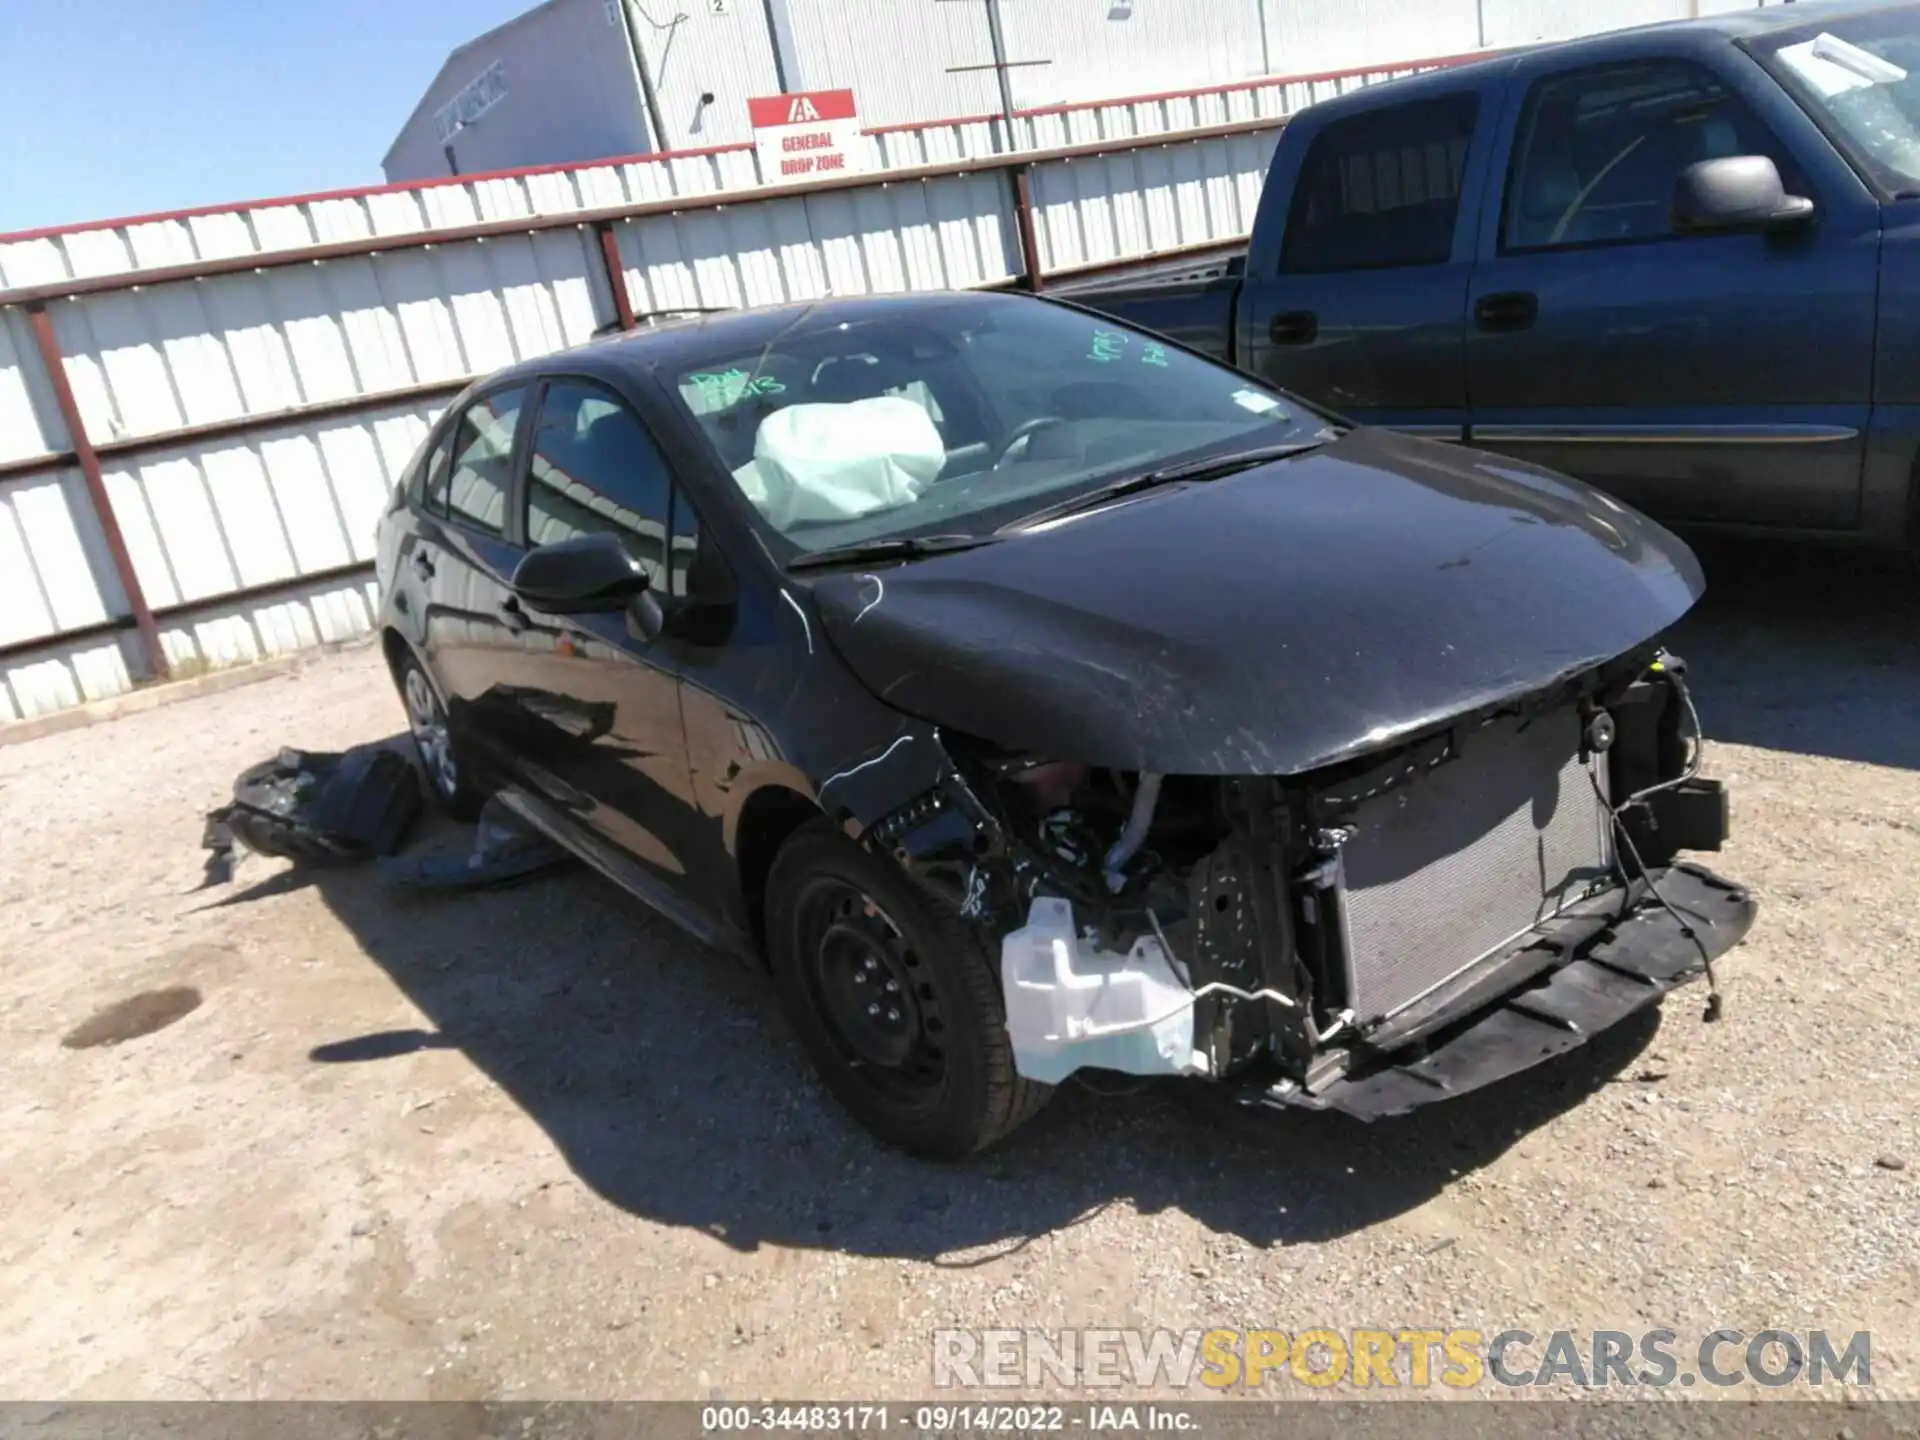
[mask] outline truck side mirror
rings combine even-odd
[[[1813,218],[1816,208],[1812,200],[1787,194],[1775,161],[1761,154],[1708,159],[1688,166],[1676,179],[1672,203],[1673,229],[1682,234],[1720,233],[1747,230],[1776,230],[1804,224]]]

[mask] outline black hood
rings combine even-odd
[[[1664,529],[1578,483],[1519,462],[1374,431],[1356,431],[1322,450],[1211,482],[1165,490],[977,549],[873,572],[824,575],[813,587],[828,635],[861,680],[887,703],[940,725],[1044,757],[1173,774],[1298,774],[1368,750],[1449,716],[1516,697],[1613,658],[1665,630],[1697,601],[1704,584],[1692,552]]]

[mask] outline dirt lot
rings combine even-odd
[[[1316,1114],[1216,1115],[1177,1094],[1106,1098],[1071,1089],[1010,1145],[968,1168],[943,1169],[879,1152],[823,1099],[753,975],[696,947],[584,872],[460,900],[396,899],[364,868],[317,877],[253,858],[230,885],[201,889],[200,821],[240,767],[288,743],[331,748],[393,732],[401,713],[372,650],[319,659],[301,673],[0,750],[0,1274],[0,1393],[7,1397],[925,1396],[933,1328],[945,1326],[1474,1326],[1872,1331],[1875,1390],[1920,1396],[1920,614],[1911,580],[1748,554],[1710,558],[1715,593],[1685,630],[1717,773],[1734,782],[1736,839],[1718,863],[1761,897],[1762,921],[1728,965],[1727,1018],[1703,1026],[1697,991],[1571,1060],[1499,1088],[1374,1128]],[[61,1039],[114,1001],[189,986],[200,1003],[170,1025],[121,1044],[67,1049]]]

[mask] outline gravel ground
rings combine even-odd
[[[1070,1089],[1010,1144],[966,1168],[941,1168],[881,1152],[823,1099],[754,975],[691,944],[598,879],[568,870],[511,891],[454,899],[395,898],[366,868],[317,875],[252,858],[231,884],[201,889],[200,825],[240,767],[288,743],[328,749],[394,732],[401,712],[372,650],[317,660],[300,673],[0,750],[0,1116],[0,1397],[926,1396],[933,1329],[950,1326],[1651,1328],[1872,1330],[1875,1391],[1920,1396],[1920,966],[1920,634],[1911,582],[1835,560],[1710,555],[1715,590],[1682,635],[1713,744],[1709,768],[1734,783],[1736,837],[1717,867],[1753,885],[1763,915],[1729,963],[1726,1019],[1703,1026],[1696,990],[1561,1063],[1406,1120],[1367,1127],[1330,1115],[1221,1113],[1180,1091],[1111,1098]],[[142,1039],[82,1049],[61,1042],[104,1006],[167,987],[191,987],[198,1006]]]

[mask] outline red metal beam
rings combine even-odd
[[[55,238],[105,229],[119,229],[215,216],[357,200],[390,194],[423,192],[445,187],[644,163],[669,163],[755,149],[752,141],[743,141],[713,146],[607,157],[586,162],[568,161],[391,183],[195,207],[45,227],[21,232],[0,233],[0,244]]]
[[[0,481],[16,480],[72,467],[76,462],[76,457],[72,451],[62,451],[0,463]]]
[[[466,376],[419,384],[163,431],[96,444],[93,452],[102,459],[124,459],[191,444],[214,441],[312,421],[349,416],[457,394],[477,377]],[[79,461],[74,451],[65,451],[0,463],[0,481],[73,467]]]
[[[1248,243],[1245,237],[1235,241],[1206,241],[1156,250],[1149,255],[1075,264],[1047,270],[1043,276],[1043,289],[1060,281],[1096,278],[1104,274],[1124,272],[1151,267],[1157,269],[1168,260],[1216,258],[1222,261],[1247,251]]]
[[[93,447],[97,458],[118,460],[315,421],[394,409],[408,404],[456,395],[479,376],[467,376],[418,384],[100,443]],[[1011,282],[991,282],[978,289],[1046,288],[1059,281],[1088,279],[1176,259],[1225,258],[1245,250],[1245,240],[1200,242],[1155,251],[1150,255],[1074,264],[1049,270],[1026,265],[1026,254],[1038,255],[1030,194],[1019,214],[1023,265],[1021,275]],[[79,458],[71,450],[0,463],[0,482],[75,467]],[[614,296],[621,309],[622,329],[634,329],[638,322],[629,300],[622,306],[622,289],[615,283]]]
[[[871,173],[856,173],[835,179],[671,199],[381,236],[62,281],[0,292],[0,305],[22,305],[88,294],[124,291],[221,275],[291,267],[340,258],[422,248],[462,241],[524,235],[650,216],[712,210],[790,196],[810,196],[883,184],[908,184],[923,180],[1020,168],[1042,163],[1199,144],[1217,138],[1278,130],[1286,124],[1281,116],[1174,133],[1143,136]]]
[[[42,303],[28,306],[29,322],[41,363],[53,390],[78,465],[135,623],[140,633],[151,675],[164,679],[169,671],[154,615],[147,604],[104,482],[99,458],[91,443],[75,399],[50,318]]]
[[[1025,289],[1037,292],[1044,286],[1045,273],[1039,244],[1031,188],[1030,165],[1022,165],[1013,169],[1015,216],[1022,256]]]
[[[637,323],[621,257],[611,221],[602,220],[593,226],[597,235],[601,257],[620,329],[626,332],[634,329]]]

